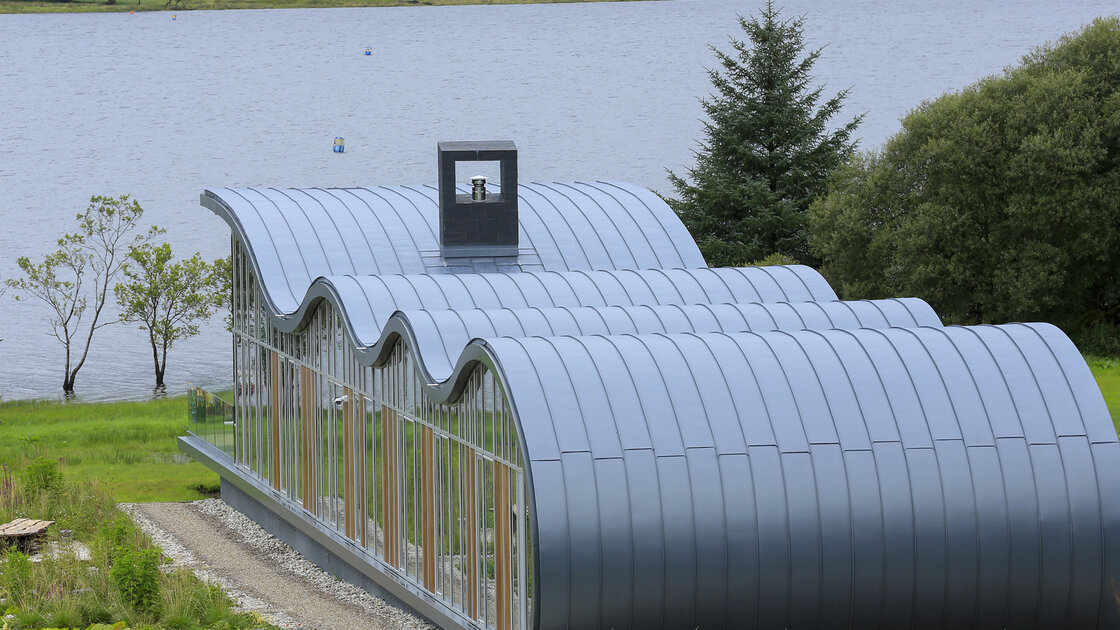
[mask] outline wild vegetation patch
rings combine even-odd
[[[56,471],[69,480],[95,479],[101,489],[116,501],[130,502],[195,500],[211,496],[218,482],[217,475],[183,455],[177,448],[176,437],[185,434],[188,428],[186,398],[178,397],[163,400],[101,403],[60,403],[56,401],[13,401],[0,403],[0,462],[9,469],[34,470],[36,459],[45,458],[59,463]],[[20,475],[15,480],[21,488],[25,479]],[[40,479],[39,483],[52,484],[50,480]]]
[[[93,480],[67,482],[55,460],[40,458],[18,472],[4,466],[0,475],[0,519],[6,521],[17,517],[56,520],[39,555],[31,557],[13,549],[0,550],[0,608],[5,612],[4,627],[10,630],[28,630],[42,628],[84,628],[122,630],[130,628],[234,630],[275,628],[254,615],[238,612],[227,595],[182,570],[167,571],[160,551],[117,507],[103,485]]]

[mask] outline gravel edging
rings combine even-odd
[[[137,525],[161,550],[164,556],[171,560],[170,564],[163,566],[165,570],[186,569],[203,582],[217,586],[233,600],[235,610],[239,612],[255,612],[270,624],[286,628],[298,628],[303,626],[302,622],[292,618],[265,601],[249,593],[238,583],[212,570],[203,563],[199,562],[193,552],[181,544],[177,538],[155,524],[142,513],[137,504],[120,503],[116,506],[129,516]]]
[[[382,627],[398,630],[427,630],[435,627],[422,620],[397,608],[356,586],[338,579],[319,568],[285,543],[270,534],[253,521],[218,498],[172,505],[185,508],[215,529],[222,536],[253,551],[253,555],[266,561],[275,572],[303,583],[316,592],[341,604],[356,607],[369,616],[383,621]],[[153,522],[144,513],[165,504],[119,504],[120,508],[157,544],[172,561],[171,567],[188,569],[201,579],[219,586],[233,599],[240,610],[256,612],[269,622],[282,627],[320,627],[313,620],[296,618],[286,613],[282,602],[268,602],[252,594],[252,582],[239,582],[235,569],[224,575],[199,561],[198,556],[175,536]]]

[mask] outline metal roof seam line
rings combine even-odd
[[[540,224],[541,230],[537,233],[539,239],[547,235],[550,244],[555,250],[560,260],[561,266],[566,269],[570,269],[573,267],[566,258],[567,254],[566,249],[558,246],[539,213],[535,212],[530,212],[523,216],[534,219]],[[535,243],[533,239],[534,231],[529,229],[522,222],[522,227],[531,248],[539,253],[540,249]],[[544,200],[544,196],[531,187],[524,187],[523,191],[527,193],[532,192],[536,193]],[[523,220],[519,216],[519,222]]]
[[[299,237],[297,232],[293,227],[288,213],[283,212],[276,200],[263,191],[275,191],[275,189],[267,188],[262,190],[253,189],[254,191],[275,209],[278,216],[287,230],[302,265],[306,274],[309,279],[314,276],[309,265],[303,248],[299,246]],[[305,219],[307,215],[302,215]],[[304,211],[300,210],[301,215]],[[297,215],[292,214],[293,218]]]
[[[1079,421],[1087,438],[1089,431],[1085,414],[1075,393],[1069,377],[1064,370],[1061,370],[1062,381],[1065,385],[1076,408]],[[1062,362],[1057,355],[1053,347],[1049,342],[1039,331],[1037,327],[1021,323],[1011,324],[1028,331],[1046,348],[1054,363],[1060,367]]]
[[[716,432],[712,427],[710,414],[707,405],[701,392],[700,382],[697,378],[696,374],[687,360],[685,360],[685,355],[681,348],[677,338],[666,335],[665,338],[679,355],[690,379],[702,412],[701,416],[705,421],[707,429],[707,437],[710,438],[711,448],[716,448],[715,439]],[[692,338],[699,339],[695,334],[694,330],[690,331],[686,330],[681,333],[681,338],[686,339]],[[690,445],[686,442],[683,447],[687,450]]]
[[[991,347],[979,333],[979,328],[952,327],[953,330],[962,330],[972,335],[980,346],[984,348],[992,362],[997,366],[1001,365],[999,361]],[[1003,390],[1014,408],[1015,402],[1010,385],[1007,382],[1006,376],[1002,371],[998,370],[993,373],[1002,381],[1003,386]],[[1016,420],[1018,424],[1020,433],[1026,437],[1027,431],[1016,406],[1016,413],[1012,415]]]
[[[643,200],[634,190],[620,186],[614,182],[597,180],[597,183],[611,187],[630,195],[645,208],[649,215],[656,218],[657,214],[652,207]],[[675,239],[669,232],[669,225],[674,225],[665,221],[658,221],[656,223],[661,227],[667,241],[671,242]],[[682,265],[686,267],[687,263],[682,256],[680,261]],[[666,267],[673,265],[663,265]],[[679,227],[684,227],[678,224]]]
[[[334,189],[325,189],[317,188],[312,190],[318,190],[324,194],[329,196],[339,203],[346,211],[347,214],[361,235],[363,241],[367,248],[374,268],[371,272],[376,273],[380,273],[380,266],[377,262],[375,249],[362,221],[359,221],[352,209],[348,206],[335,194]],[[358,273],[356,264],[354,273]]]
[[[1099,624],[1103,611],[1109,604],[1108,599],[1104,594],[1109,585],[1106,582],[1109,571],[1107,553],[1101,553],[1099,563],[1098,599],[1097,614],[1095,621]],[[1107,538],[1106,534],[1107,528],[1105,521],[1104,508],[1098,512],[1100,518],[1099,523],[1099,541],[1101,550],[1107,552]],[[1102,496],[1102,492],[1100,474],[1094,464],[1093,478],[1098,496]],[[1096,465],[1097,460],[1096,450],[1090,447],[1090,457]]]
[[[611,268],[623,268],[615,261],[615,257],[610,248],[608,248],[601,234],[589,217],[585,209],[577,203],[567,194],[554,187],[561,184],[555,182],[551,184],[541,182],[540,186],[555,193],[567,201],[570,206],[575,209],[575,214],[569,215],[573,217],[578,216],[588,227],[606,256]],[[570,216],[566,213],[562,213],[558,214],[571,224],[567,217]],[[626,241],[620,239],[621,244]]]
[[[302,188],[299,193],[310,199],[317,204],[322,214],[330,223],[341,242],[345,241],[343,234],[333,217],[322,202]],[[308,214],[308,210],[302,205],[295,201],[290,193],[280,190],[275,191],[286,197],[300,208],[318,242],[324,244],[324,237],[320,235],[316,225],[317,221],[313,221]],[[330,273],[325,275],[342,275],[335,271],[328,253],[336,248],[324,247],[323,251],[325,260]],[[357,266],[348,247],[341,247],[341,252],[349,260],[351,273],[356,272]]]
[[[420,190],[414,186],[403,185],[399,188],[411,191],[433,203],[439,203],[435,195],[430,195]],[[424,227],[428,227],[428,233],[434,242],[438,242],[439,237],[433,228],[431,223],[424,221]],[[419,208],[411,199],[406,198],[409,202],[416,210],[418,215],[422,213]],[[406,197],[398,191],[394,191],[403,198]]]
[[[638,405],[638,410],[641,417],[646,417],[646,406],[648,401],[644,400],[640,393],[634,372],[627,370],[620,370],[617,374],[625,374],[631,392]],[[603,335],[594,337],[602,343],[609,346],[618,362],[624,366],[627,364],[625,355],[617,342],[617,337]],[[648,424],[643,426],[646,443],[650,445],[649,450],[654,451],[655,441]],[[614,387],[611,391],[618,392],[620,388]]]
[[[410,222],[405,220],[397,206],[393,204],[386,195],[387,187],[379,186],[378,187],[361,189],[384,203],[385,207],[391,210],[383,215],[375,210],[376,216],[394,220],[408,238],[411,247],[407,247],[403,249],[398,248],[391,236],[389,237],[390,245],[395,252],[404,252],[419,262],[419,268],[424,268],[423,258],[420,253],[421,249],[415,235],[409,226]],[[402,265],[398,273],[404,273],[404,266]],[[366,205],[372,209],[374,206]]]
[[[1020,343],[1015,340],[1004,328],[994,328],[998,334],[1003,336],[1015,351],[1030,378],[1030,382],[1033,383],[1034,389],[1037,393],[1044,409],[1047,417],[1053,418],[1054,416],[1051,409],[1051,405],[1047,398],[1045,389],[1040,382],[1030,362],[1022,350]],[[1057,438],[1057,429],[1051,424],[1051,431]]]
[[[759,267],[758,269],[762,270],[774,283],[782,292],[785,299],[782,301],[790,301],[788,294],[782,289],[782,285],[777,280],[772,272],[770,268],[764,267]],[[801,279],[798,275],[798,280],[802,280]],[[807,284],[805,289],[808,289]],[[803,279],[802,281],[803,285],[804,283]]]
[[[272,236],[269,224],[260,213],[259,209],[243,195],[234,189],[228,191],[235,194],[248,204],[268,236],[267,243],[272,248],[278,267],[282,270],[285,257],[281,255],[276,239]],[[256,271],[256,276],[262,287],[264,286],[264,271],[259,265],[259,258],[253,246],[253,242],[260,240],[251,238],[249,233],[242,228],[242,244],[250,254],[250,259]],[[223,212],[220,216],[230,222],[232,227],[243,227],[243,223],[238,220],[239,215],[232,214],[232,207],[225,203],[221,198],[217,197],[220,203],[231,212],[228,216]],[[268,288],[264,287],[262,293],[267,303],[274,311],[278,311],[277,304]],[[295,290],[287,273],[283,273],[284,279],[293,301],[299,301],[295,296]],[[304,270],[306,275],[306,266],[304,262]]]
[[[362,190],[376,197],[377,195],[371,191],[364,189],[337,189],[345,192],[364,205],[369,212],[371,220],[376,222],[380,229],[380,235],[386,239],[386,249],[392,254],[397,264],[397,269],[403,269],[404,266],[400,258],[400,252],[388,242],[388,231],[379,213],[375,212],[373,208],[366,199],[362,198],[355,190]],[[376,261],[376,252],[378,248],[375,248],[373,240],[369,239],[369,247]],[[377,264],[376,275],[381,275],[380,264]],[[353,211],[348,204],[347,207],[353,214]]]
[[[591,256],[584,246],[574,225],[565,212],[561,211],[554,198],[544,195],[540,190],[530,189],[538,193],[541,197],[554,211],[549,215],[565,227],[570,234],[572,240],[576,247],[570,248],[562,247],[559,242],[553,241],[558,252],[577,251],[581,254],[586,264],[584,268],[589,269],[595,269]],[[544,182],[537,182],[537,188],[554,192]],[[545,234],[554,235],[552,229],[546,229]],[[570,264],[566,264],[566,269],[574,269]],[[544,222],[542,216],[542,225],[549,225]]]
[[[623,233],[611,213],[607,211],[595,198],[584,190],[578,187],[578,185],[584,185],[600,192],[605,192],[591,185],[580,182],[573,183],[557,183],[556,186],[562,186],[582,195],[592,203],[597,211],[592,214],[605,219],[611,224],[615,231],[621,234]],[[622,238],[621,243],[626,249],[631,259],[637,261],[638,259],[633,250],[628,239]],[[660,261],[655,248],[650,247],[650,251],[654,257],[658,259],[658,263],[655,268],[659,268],[663,266]],[[648,246],[650,244],[648,238],[645,238],[644,233],[639,231]],[[576,204],[578,207],[582,204]]]

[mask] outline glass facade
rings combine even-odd
[[[271,486],[291,502],[290,509],[303,509],[322,527],[363,547],[371,565],[388,576],[438,598],[468,624],[504,630],[527,628],[530,623],[532,564],[530,520],[524,463],[514,419],[501,383],[484,365],[476,366],[455,403],[437,404],[425,398],[423,378],[404,339],[399,340],[382,366],[362,366],[341,317],[327,301],[321,303],[303,330],[287,334],[271,326],[246,253],[235,239],[233,246],[234,423],[231,437],[223,432],[220,446],[244,474]]]

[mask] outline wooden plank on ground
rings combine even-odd
[[[9,538],[38,535],[44,533],[55,521],[38,520],[25,518],[18,518],[0,526],[0,537]]]

